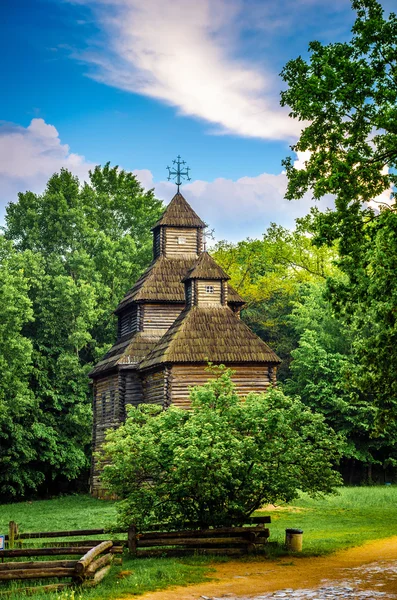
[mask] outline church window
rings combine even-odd
[[[206,289],[206,293],[214,293],[214,286],[210,285],[207,285],[205,289]]]
[[[186,238],[184,237],[178,237],[178,244],[186,244]]]

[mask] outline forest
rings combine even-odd
[[[395,57],[397,38],[397,16],[385,20],[381,6],[374,0],[352,2],[357,15],[350,42],[325,45],[312,41],[308,63],[300,57],[287,63],[281,74],[286,90],[281,93],[281,103],[290,107],[291,116],[308,123],[292,151],[310,153],[303,169],[297,169],[290,156],[283,161],[288,178],[287,199],[296,201],[308,192],[318,199],[330,194],[334,199],[333,208],[324,212],[314,209],[290,230],[275,223],[265,224],[262,239],[246,239],[236,243],[218,241],[209,251],[231,277],[231,284],[247,301],[241,317],[283,360],[278,376],[279,388],[325,418],[326,423],[343,439],[341,471],[346,483],[391,482],[397,465],[397,277],[397,215],[392,193],[396,183],[397,153],[397,87]],[[150,263],[152,251],[151,228],[165,208],[152,191],[145,191],[134,175],[108,163],[92,170],[84,183],[65,168],[51,176],[43,193],[24,192],[8,205],[0,240],[0,500],[47,496],[55,492],[87,490],[90,461],[91,415],[91,390],[87,373],[116,339],[116,320],[112,312],[128,289]],[[390,202],[375,201],[389,190]]]

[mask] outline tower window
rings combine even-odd
[[[214,293],[214,286],[211,285],[208,285],[205,287],[206,293]]]
[[[186,244],[186,238],[184,237],[178,237],[178,244]]]

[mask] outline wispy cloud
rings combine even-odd
[[[288,111],[279,107],[279,83],[274,73],[248,59],[241,59],[241,37],[247,27],[246,8],[241,0],[201,0],[194,2],[181,0],[76,0],[81,4],[87,4],[92,7],[102,34],[101,46],[98,50],[99,40],[77,56],[90,66],[89,76],[104,83],[121,89],[155,98],[177,108],[180,114],[201,119],[213,125],[212,133],[229,134],[266,139],[292,139],[299,135],[302,126],[288,117]]]
[[[29,190],[37,192],[42,192],[49,177],[63,167],[67,168],[84,180],[93,164],[86,161],[84,157],[70,152],[69,145],[61,143],[57,129],[40,118],[34,118],[27,128],[12,123],[0,122],[0,221],[8,202],[17,200],[17,193]]]

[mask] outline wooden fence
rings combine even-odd
[[[85,539],[61,541],[56,540],[42,543],[40,548],[23,547],[25,540],[46,540],[44,539],[110,535],[103,529],[72,530],[51,532],[19,533],[17,524],[10,522],[9,534],[5,536],[8,548],[0,552],[0,581],[60,579],[59,583],[52,583],[24,589],[31,593],[35,591],[56,591],[73,585],[92,586],[96,585],[109,573],[115,554],[123,554],[125,546],[133,557],[170,556],[179,556],[193,553],[235,555],[260,551],[267,542],[270,530],[263,525],[270,522],[270,516],[247,518],[247,525],[222,528],[200,528],[193,523],[189,529],[173,531],[161,531],[161,526],[152,526],[157,530],[141,532],[134,526],[124,531],[118,530],[116,534],[125,534],[125,539]],[[23,562],[11,561],[16,558],[40,557],[62,557],[62,559],[54,559]],[[81,559],[64,558],[78,555]],[[65,584],[64,578],[71,580]],[[2,594],[12,593],[8,590]]]
[[[0,596],[23,591],[30,593],[48,591],[56,591],[76,585],[87,587],[95,586],[106,576],[109,571],[115,555],[123,552],[122,546],[115,546],[112,540],[107,540],[94,545],[64,546],[58,546],[51,548],[14,548],[1,551],[0,555],[2,560],[0,564],[0,582],[12,582],[24,580],[49,580],[58,579],[63,581],[46,585],[39,585],[35,587],[7,590],[0,592]],[[4,559],[10,559],[23,557],[46,556],[51,557],[55,555],[61,556],[80,555],[81,559],[41,560],[24,562],[16,561],[4,562]],[[63,579],[71,580],[65,583]]]

